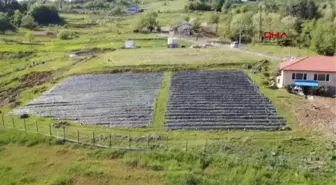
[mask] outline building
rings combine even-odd
[[[129,40],[125,41],[125,43],[124,48],[129,49],[131,49],[135,48],[135,41],[133,40]]]
[[[281,75],[277,77],[277,86],[280,88],[284,87],[288,85],[300,86],[311,87],[323,87],[329,91],[335,94],[336,80],[336,56],[313,56],[307,57],[297,59],[293,59],[286,62],[280,63],[280,69]]]

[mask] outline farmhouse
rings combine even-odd
[[[336,81],[336,56],[313,56],[307,57],[297,59],[293,59],[286,62],[281,63],[280,66],[281,75],[277,77],[277,86],[280,88],[290,85],[310,87],[323,87],[330,92],[335,93]]]

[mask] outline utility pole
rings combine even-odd
[[[239,49],[241,45],[241,41],[242,29],[242,25],[241,22],[239,26],[240,30],[239,33],[240,31],[239,36],[239,42],[238,47]]]
[[[287,22],[287,34],[289,38],[290,36],[289,30],[290,32],[289,25],[289,20],[291,17],[291,8],[292,8],[289,0],[288,4],[289,2],[289,18]],[[289,50],[289,56],[291,60],[291,44],[293,43],[290,43]]]
[[[262,41],[262,7],[261,4],[259,8],[260,8],[259,12],[260,10],[259,21],[259,39],[261,43]]]

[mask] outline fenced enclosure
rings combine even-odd
[[[193,140],[169,137],[168,135],[158,134],[153,133],[140,135],[133,133],[115,134],[117,133],[109,133],[111,128],[105,128],[104,130],[94,131],[85,128],[85,126],[81,127],[63,125],[51,124],[46,124],[46,123],[37,121],[31,118],[25,118],[25,119],[14,116],[1,114],[1,127],[8,129],[13,129],[24,132],[42,135],[55,138],[63,142],[67,142],[93,146],[103,148],[119,149],[126,150],[157,150],[162,151],[174,149],[187,150],[204,148],[205,151],[208,145],[215,142],[218,142],[218,140],[193,139]]]

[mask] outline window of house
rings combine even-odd
[[[321,81],[329,81],[329,77],[330,79],[329,74],[314,74],[314,80]]]
[[[295,80],[307,80],[307,74],[305,73],[292,73],[292,79]]]

